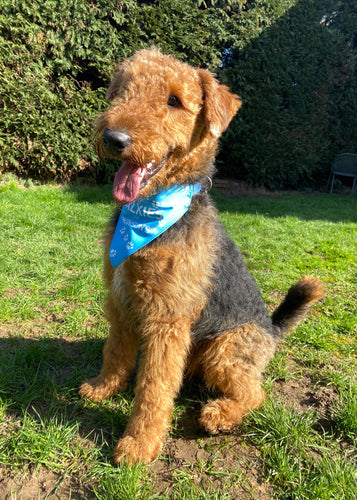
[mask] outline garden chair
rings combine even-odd
[[[333,191],[334,180],[336,175],[342,176],[353,177],[352,193],[356,192],[357,172],[357,154],[347,153],[343,153],[336,156],[334,160],[329,179],[329,183],[331,179],[330,195]]]

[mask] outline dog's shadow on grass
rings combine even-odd
[[[33,339],[13,336],[0,339],[0,396],[4,404],[8,409],[9,418],[21,418],[26,414],[30,414],[32,418],[40,424],[46,426],[51,420],[66,425],[78,424],[80,437],[88,439],[100,445],[104,443],[104,448],[111,449],[123,433],[129,418],[134,401],[135,371],[131,376],[126,391],[98,404],[79,397],[78,391],[80,384],[85,380],[99,374],[102,362],[103,339],[90,339],[70,340],[54,338],[45,338]],[[186,385],[179,395],[173,417],[172,436],[187,439],[199,438],[203,435],[198,426],[197,422],[202,399],[205,398],[204,390],[195,380]]]

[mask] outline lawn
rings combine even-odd
[[[101,365],[101,352],[108,328],[102,313],[104,293],[101,275],[101,235],[107,219],[112,212],[110,187],[48,186],[27,185],[10,177],[0,179],[0,264],[0,498],[19,499],[183,499],[355,499],[357,495],[357,373],[357,197],[349,195],[287,193],[242,195],[236,199],[228,199],[216,193],[215,197],[222,221],[244,256],[261,289],[269,311],[273,310],[291,285],[305,274],[321,278],[327,287],[327,299],[316,306],[306,321],[282,343],[265,376],[266,404],[255,412],[232,434],[213,437],[206,436],[197,425],[199,410],[209,395],[198,380],[184,386],[176,403],[170,433],[160,457],[150,466],[114,467],[111,462],[111,450],[124,429],[133,404],[134,374],[127,391],[98,405],[78,398],[78,386],[82,380],[97,373]]]

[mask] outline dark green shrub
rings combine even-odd
[[[137,49],[155,44],[170,52],[195,64],[216,65],[219,60],[219,35],[215,36],[219,26],[207,10],[201,10],[192,2],[182,2],[178,0],[166,0],[158,2],[136,2],[132,0],[99,0],[95,1],[77,0],[26,0],[20,1],[0,0],[0,103],[3,110],[0,117],[0,169],[14,171],[20,175],[36,177],[42,180],[55,179],[70,179],[82,173],[103,177],[104,166],[99,163],[90,144],[90,138],[94,118],[104,105],[105,90],[117,61],[129,56]]]
[[[346,27],[345,19],[350,20],[351,12],[345,12],[351,2],[339,2],[340,12],[334,1],[300,0],[288,10],[258,37],[242,48],[237,45],[230,57],[230,67],[223,70],[222,75],[242,98],[243,106],[237,118],[224,138],[220,157],[222,174],[242,178],[254,184],[260,184],[272,188],[298,188],[306,186],[325,186],[334,155],[342,151],[357,152],[357,79],[355,62],[357,46],[355,30],[343,33],[342,28]]]
[[[242,97],[243,107],[224,137],[218,162],[221,174],[274,188],[300,187],[325,182],[334,154],[345,151],[357,152],[356,15],[354,0],[337,1],[331,0],[276,0],[272,1],[222,0],[82,0],[0,0],[0,171],[9,171],[43,180],[75,178],[79,175],[89,175],[101,180],[109,180],[114,168],[99,162],[90,143],[93,122],[98,112],[105,107],[104,94],[116,62],[130,55],[136,50],[153,44],[187,62],[217,70],[222,78]]]

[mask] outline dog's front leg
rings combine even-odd
[[[139,336],[130,330],[127,326],[122,323],[119,312],[110,294],[107,296],[107,305],[106,309],[107,315],[110,325],[110,332],[103,351],[103,366],[100,373],[97,377],[86,381],[81,385],[79,393],[82,397],[87,397],[93,401],[98,402],[103,399],[108,398],[121,391],[125,390],[130,372],[135,367],[136,356],[139,343]]]
[[[114,460],[117,464],[122,460],[127,463],[132,464],[136,462],[150,462],[157,456],[161,449],[168,427],[174,399],[180,388],[190,343],[190,323],[186,320],[181,320],[174,323],[160,323],[151,327],[147,326],[144,340],[142,358],[139,366],[137,382],[135,393],[135,402],[132,414],[123,437],[117,444],[114,450]]]

